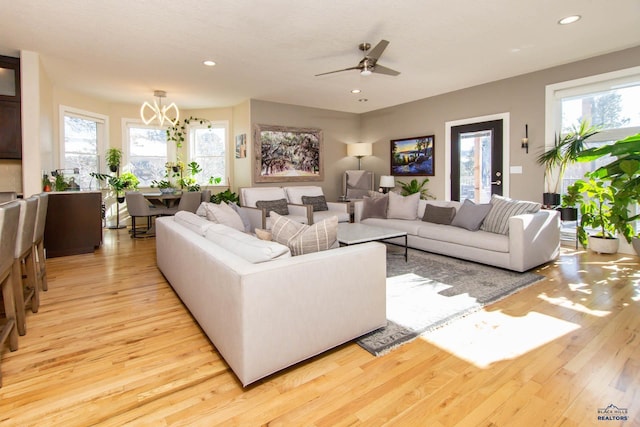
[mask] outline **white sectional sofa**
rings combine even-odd
[[[157,266],[244,386],[273,373],[386,325],[386,252],[383,244],[373,243],[344,247],[292,257],[288,248],[275,242],[262,241],[253,236],[183,211],[174,217],[159,218],[156,223]]]
[[[459,210],[461,203],[453,201],[434,201],[420,200],[417,209],[416,219],[403,219],[369,218],[362,220],[363,200],[354,203],[354,216],[355,222],[392,228],[408,232],[407,241],[409,247],[490,265],[520,272],[525,271],[555,259],[559,253],[560,243],[560,222],[558,212],[551,210],[541,210],[535,213],[512,216],[508,219],[509,233],[505,235],[480,230],[472,231],[451,225],[446,225],[422,221],[427,204],[443,207],[453,207]],[[394,243],[405,244],[403,240]]]

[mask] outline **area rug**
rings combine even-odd
[[[512,294],[523,288],[543,279],[543,276],[531,272],[520,273],[457,259],[410,249],[408,262],[391,247],[387,259],[387,326],[372,332],[357,340],[358,344],[373,355],[379,356],[426,333]]]

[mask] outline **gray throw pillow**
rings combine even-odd
[[[427,222],[446,225],[450,225],[456,214],[456,209],[453,207],[443,207],[427,204],[425,210],[422,221]]]
[[[541,208],[541,204],[536,202],[522,201],[495,195],[492,195],[491,202],[491,208],[482,225],[481,228],[484,231],[507,235],[509,230],[509,218],[518,215],[538,212]]]
[[[491,209],[491,204],[479,204],[477,205],[472,201],[467,198],[461,206],[451,223],[451,225],[463,228],[472,231],[477,231],[479,230],[484,219]]]
[[[361,221],[367,218],[379,218],[386,219],[387,214],[388,196],[384,195],[385,196],[372,198],[372,197],[365,196],[363,200],[363,209],[361,217]]]
[[[319,211],[328,211],[328,208],[324,194],[319,196],[302,196],[302,203],[306,205],[312,205],[313,210],[314,212]]]
[[[289,215],[288,205],[286,199],[279,199],[277,200],[267,200],[269,201],[260,200],[256,202],[256,207],[261,208],[266,208],[266,216],[269,217],[271,211],[278,213],[280,215]]]

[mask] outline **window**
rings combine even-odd
[[[169,158],[175,158],[175,150],[172,144],[167,144],[166,130],[163,128],[143,125],[141,122],[125,121],[125,128],[127,142],[126,153],[129,169],[140,181],[140,187],[150,187],[153,180],[161,180],[165,177],[166,171],[165,165]]]
[[[90,174],[94,172],[99,173],[101,169],[100,153],[104,151],[106,136],[106,125],[108,118],[99,114],[76,110],[62,106],[60,115],[62,123],[60,127],[62,136],[60,168],[67,181],[72,178],[79,185],[81,190],[89,190],[97,188],[98,184]]]
[[[211,128],[204,126],[190,126],[189,133],[189,143],[190,153],[189,160],[197,162],[203,170],[196,177],[198,184],[203,185],[208,185],[210,178],[220,178],[223,185],[227,185],[226,157],[227,135],[227,123],[212,123]]]

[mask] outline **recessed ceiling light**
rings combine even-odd
[[[361,98],[357,100],[360,102],[366,102],[369,100],[365,98]]]
[[[210,60],[207,60],[203,61],[203,64],[207,66],[211,66],[211,67],[216,65],[216,63],[214,61]]]
[[[579,15],[570,15],[559,20],[558,23],[558,24],[563,25],[565,25],[573,23],[581,19],[581,16]]]
[[[350,93],[356,94],[361,93],[361,90],[359,89],[354,89],[350,91],[352,92]]]

